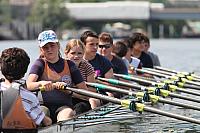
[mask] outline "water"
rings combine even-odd
[[[153,39],[152,38],[151,43],[150,51],[152,51],[158,55],[160,59],[161,65],[164,67],[174,69],[180,71],[195,72],[200,73],[200,65],[199,61],[200,57],[199,50],[200,52],[200,39]],[[30,55],[31,61],[31,62],[30,66],[39,55],[39,47],[36,40],[33,40],[29,41],[0,41],[0,51],[1,51],[6,48],[13,47],[19,47],[25,49],[28,54]],[[64,48],[67,41],[61,41],[61,54],[64,49]]]
[[[200,64],[199,62],[200,56],[199,52],[200,48],[200,40],[198,39],[172,39],[170,40],[161,39],[157,40],[152,40],[151,43],[151,50],[158,54],[162,65],[164,67],[175,69],[181,71],[194,72],[192,71],[199,73],[200,71]]]
[[[188,132],[186,133],[200,132],[200,126],[177,120],[162,116],[156,115],[149,113],[144,113],[141,115],[137,113],[132,113],[136,116],[132,119],[110,124],[102,125],[94,127],[88,127],[88,130],[82,132],[118,132],[116,133],[123,132],[127,133],[132,132],[137,132],[150,133],[148,132],[157,133],[179,133]],[[159,56],[161,63],[162,67],[170,68],[176,70],[180,71],[193,72],[200,73],[200,61],[199,63],[200,55],[200,39],[172,39],[168,40],[164,39],[151,39],[151,46],[150,50],[154,52]],[[33,40],[31,41],[0,41],[0,51],[6,48],[13,47],[19,47],[25,49],[29,55],[31,59],[31,64],[38,58],[39,54],[39,46],[37,45],[37,41]],[[161,105],[160,108],[167,111],[195,118],[200,120],[200,112],[192,110],[181,109],[173,106],[165,105]],[[172,99],[179,102],[186,103],[193,105],[200,106],[200,103],[194,103],[181,100]],[[65,47],[66,41],[61,41],[61,48],[62,46],[61,53]],[[27,73],[26,76],[27,78]]]

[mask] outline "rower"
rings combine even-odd
[[[130,38],[129,37],[130,44],[127,46],[131,49],[132,53],[131,53],[133,57],[135,57],[141,60],[142,66],[142,67],[153,68],[153,62],[150,56],[144,52],[145,47],[144,44],[145,44],[144,41],[145,35],[141,33],[137,32],[135,34],[134,32]]]
[[[37,125],[39,126],[41,123],[46,126],[51,125],[52,122],[50,118],[46,116],[45,115],[40,108],[38,99],[37,98],[33,93],[25,89],[26,87],[25,82],[22,83],[20,79],[23,78],[25,73],[26,73],[28,66],[30,62],[30,59],[26,52],[22,49],[18,48],[9,48],[2,51],[1,58],[1,71],[4,77],[5,77],[5,81],[0,82],[1,100],[1,125],[0,125],[3,130],[22,129],[36,129]]]
[[[70,39],[66,45],[65,52],[66,59],[68,59],[74,62],[79,69],[84,80],[84,81],[91,82],[95,82],[95,74],[94,69],[91,64],[87,62],[87,61],[83,59],[84,51],[85,51],[85,47],[83,43],[80,40],[76,39]],[[98,99],[90,98],[89,97],[89,102],[78,98],[73,98],[72,102],[73,100],[74,109],[78,115],[79,114],[88,111],[91,109],[93,109],[100,105],[100,101]],[[92,88],[88,88],[90,91],[95,92],[96,90]],[[98,103],[98,104],[95,103],[99,102]]]
[[[98,52],[103,56],[107,58],[112,64],[113,68],[113,72],[119,74],[123,74],[128,75],[128,70],[125,64],[122,59],[121,59],[113,54],[112,51],[114,46],[113,45],[113,39],[111,34],[106,32],[102,32],[99,36],[99,41]],[[113,96],[118,98],[122,97],[122,94],[121,93],[113,92],[111,92],[115,95]]]
[[[153,66],[161,66],[160,61],[158,55],[150,51],[149,52],[150,46],[150,41],[148,37],[146,36],[144,36],[144,45],[145,47],[144,52],[148,54],[151,58],[153,62]]]
[[[112,64],[108,59],[101,55],[97,53],[97,51],[99,44],[99,38],[97,34],[91,31],[84,31],[86,32],[82,33],[80,40],[82,41],[85,46],[85,52],[83,58],[87,60],[94,68],[96,75],[95,74],[96,78],[98,76],[106,78],[110,78],[114,77],[113,75],[113,71]],[[102,94],[113,96],[113,94],[109,92],[105,92],[102,90],[100,90],[100,93],[104,93]]]

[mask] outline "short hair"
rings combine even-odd
[[[126,48],[131,48],[132,43],[132,39],[130,37],[128,38],[122,40],[122,42],[128,47]]]
[[[27,72],[28,66],[30,62],[30,59],[28,55],[23,49],[14,47],[13,48],[9,48],[2,51],[1,57],[0,59],[1,65],[1,69],[2,73],[9,82],[12,82],[14,80],[18,80],[24,77],[25,73]]]
[[[85,32],[81,34],[80,40],[85,44],[83,45],[86,45],[86,41],[87,37],[93,37],[98,39],[98,35],[94,32],[89,30],[87,31],[85,31]]]
[[[84,52],[85,48],[85,47],[82,42],[78,39],[71,39],[71,41],[70,39],[66,45],[65,50],[66,53],[70,53],[69,52],[72,48],[76,46],[80,46],[83,50]]]
[[[150,46],[150,41],[148,37],[146,36],[144,36],[144,42],[148,43]]]
[[[137,32],[136,32],[132,34],[129,39],[130,44],[129,47],[132,48],[133,48],[133,47],[135,44],[135,42],[140,41],[144,41],[144,39],[145,35],[141,33]]]
[[[114,46],[113,49],[113,51],[112,52],[116,54],[116,55],[120,57],[124,57],[126,54],[128,50],[128,48],[125,43],[121,41],[116,41],[118,42],[115,42],[113,46]]]
[[[113,44],[113,39],[111,34],[110,33],[102,32],[99,36],[99,41],[102,42],[107,42],[111,44]]]

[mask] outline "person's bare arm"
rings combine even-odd
[[[105,78],[113,78],[114,77],[113,73],[113,69],[112,68],[105,74]]]
[[[45,116],[42,122],[42,123],[44,126],[48,126],[52,124],[52,121],[50,117],[46,116]]]
[[[52,81],[37,81],[38,77],[39,76],[35,74],[31,74],[28,76],[27,83],[27,89],[30,90],[35,90],[39,88],[40,87],[42,87],[46,90],[44,91],[48,91],[54,89],[54,87]]]
[[[92,74],[88,76],[87,77],[87,82],[92,82],[92,83],[96,82],[95,79],[95,73]]]
[[[95,83],[96,82],[95,77],[95,73],[92,74],[87,77],[87,82]],[[96,92],[96,89],[92,87],[88,87],[88,90],[94,92]]]

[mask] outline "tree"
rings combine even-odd
[[[32,22],[37,22],[42,23],[44,29],[48,29],[47,28],[55,30],[60,30],[66,28],[70,28],[74,27],[73,23],[72,18],[69,17],[68,12],[65,6],[64,5],[64,0],[36,0],[31,11],[31,16],[30,14],[29,21]]]
[[[9,2],[8,0],[0,0],[0,24],[3,23],[7,23],[11,22],[11,12]]]

